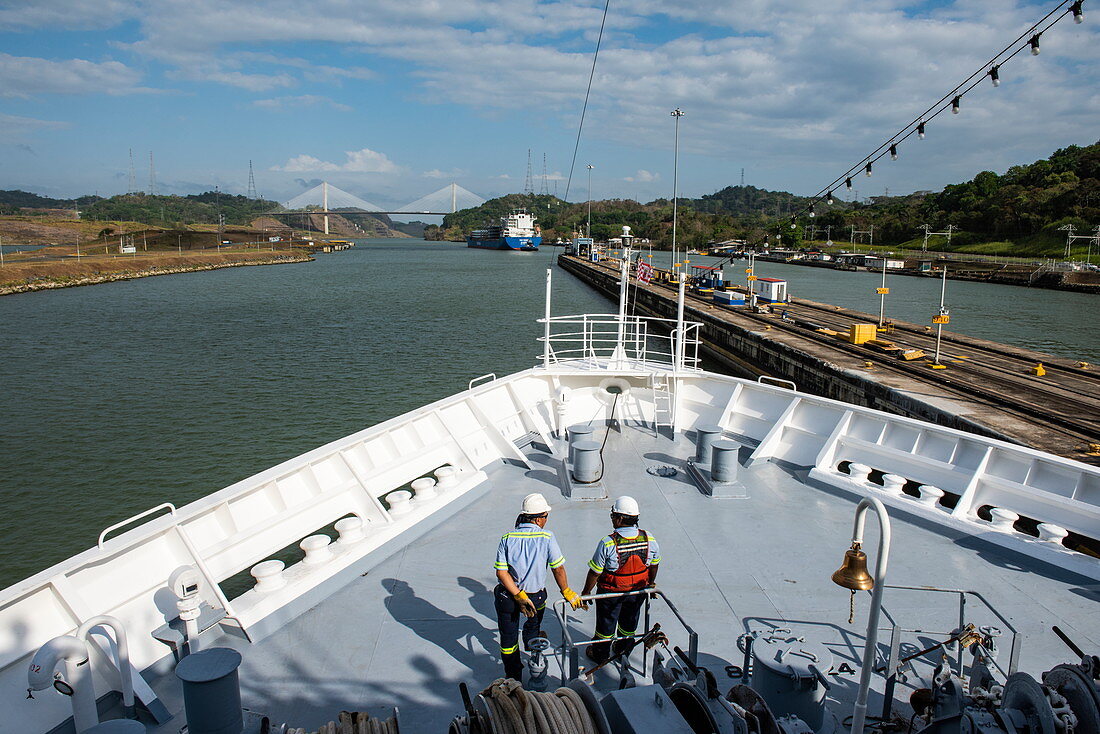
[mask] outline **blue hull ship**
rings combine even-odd
[[[509,237],[499,236],[495,238],[476,238],[472,235],[467,238],[468,247],[487,249],[495,249],[529,251],[537,251],[541,243],[541,236],[523,237]]]
[[[502,217],[499,224],[490,225],[472,232],[467,239],[468,247],[487,249],[529,251],[537,251],[542,241],[541,233],[532,214],[521,209],[514,211],[506,217]]]

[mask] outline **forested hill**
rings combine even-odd
[[[58,199],[44,196],[20,190],[0,190],[0,214],[12,214],[17,213],[23,208],[50,209],[76,209],[98,200],[98,196],[85,196],[74,199]]]
[[[874,224],[876,242],[895,245],[912,239],[925,222],[938,232],[953,224],[957,233],[952,240],[952,246],[979,251],[979,245],[993,243],[1001,251],[1014,249],[1021,254],[1055,254],[1064,246],[1065,233],[1058,228],[1071,223],[1079,230],[1092,230],[1100,221],[1100,146],[1099,142],[1085,147],[1071,146],[1057,151],[1048,158],[1029,164],[1012,167],[1002,174],[984,170],[968,182],[946,186],[942,191],[897,197],[876,197],[843,211],[833,210],[817,218],[817,226],[831,225],[844,233],[853,224],[860,230]]]
[[[946,186],[943,190],[890,197],[871,197],[860,202],[837,201],[833,206],[817,203],[817,218],[799,217],[797,228],[790,230],[790,217],[804,210],[810,199],[784,192],[770,191],[751,186],[731,186],[698,199],[679,199],[678,236],[687,248],[725,239],[762,237],[767,233],[782,233],[784,243],[801,243],[811,223],[816,229],[815,239],[824,240],[825,227],[836,242],[847,242],[852,228],[865,231],[874,226],[874,243],[890,246],[911,243],[920,237],[924,223],[939,232],[954,224],[951,249],[996,254],[1057,255],[1064,249],[1065,232],[1058,229],[1070,223],[1081,233],[1092,231],[1100,221],[1100,142],[1087,146],[1071,146],[1057,151],[1047,159],[1014,167],[1001,174],[984,170],[968,182]],[[456,239],[520,206],[534,210],[547,237],[567,238],[585,229],[589,211],[586,203],[567,203],[555,197],[511,194],[445,217],[443,229],[428,227],[426,237]],[[636,236],[653,239],[657,247],[667,247],[671,238],[672,201],[662,198],[645,204],[625,199],[592,202],[592,234],[601,240],[618,234],[623,224],[631,226]],[[945,238],[933,238],[933,247],[945,248]]]
[[[81,210],[81,219],[112,221],[135,221],[167,226],[177,223],[217,223],[219,215],[224,215],[226,224],[244,225],[263,213],[281,208],[277,202],[251,198],[212,191],[200,194],[181,196],[150,195],[142,193],[126,194],[99,200]]]

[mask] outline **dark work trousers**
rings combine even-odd
[[[636,633],[642,607],[646,599],[646,594],[636,594],[630,596],[614,598],[599,599],[595,600],[596,612],[595,639],[609,639],[615,636],[631,636]],[[600,661],[606,660],[611,655],[611,642],[592,645],[592,657]],[[613,593],[612,590],[596,589],[598,594]]]
[[[520,624],[522,619],[522,638],[526,649],[532,639],[536,638],[539,634],[544,613],[547,594],[545,589],[527,595],[536,608],[536,616],[529,618],[523,616],[519,605],[502,585],[498,584],[494,591],[494,601],[500,635],[500,647],[506,676],[520,682],[523,668],[519,648]]]

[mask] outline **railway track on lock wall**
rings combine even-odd
[[[1100,441],[1100,375],[1051,361],[1043,364],[1059,376],[1059,382],[1046,382],[1025,372],[1036,363],[1006,347],[978,344],[956,336],[949,340],[951,352],[971,352],[970,359],[953,361],[948,370],[932,370],[926,362],[906,362],[869,348],[853,344],[816,331],[814,327],[768,315],[733,309],[688,294],[686,304],[698,311],[707,310],[732,322],[735,317],[785,332],[863,361],[873,361],[876,369],[897,373],[962,398],[978,398],[989,405],[1055,431],[1077,451]],[[814,314],[806,319],[822,327],[846,331],[853,322],[868,322],[868,315],[824,305],[795,302],[792,309],[808,308]],[[934,349],[934,337],[927,337],[921,328],[906,326],[894,328],[905,333],[905,341],[900,346]],[[645,285],[631,284],[664,295],[674,304],[677,289],[664,283]],[[600,263],[600,269],[607,275],[617,278],[617,271]]]

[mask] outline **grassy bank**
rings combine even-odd
[[[0,295],[102,283],[143,277],[191,272],[231,267],[304,262],[314,259],[303,250],[262,250],[224,247],[222,251],[206,251],[180,254],[171,252],[145,252],[135,255],[109,256],[101,254],[77,258],[68,255],[42,260],[34,259],[33,253],[6,257],[4,266],[0,270]]]

